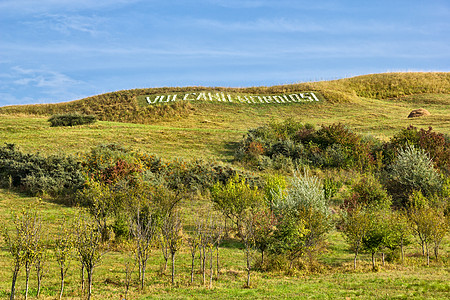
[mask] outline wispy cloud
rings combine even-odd
[[[36,69],[24,68],[20,66],[14,66],[4,72],[0,73],[1,82],[0,87],[0,104],[6,105],[18,103],[33,103],[56,102],[67,101],[87,96],[82,92],[93,88],[89,84],[83,81],[74,79],[67,75],[60,72],[46,69]],[[32,94],[28,94],[24,91],[34,91]]]
[[[37,17],[31,20],[22,23],[31,25],[35,28],[37,27],[41,28],[54,30],[67,35],[71,34],[73,32],[80,32],[89,34],[93,36],[98,36],[102,31],[98,29],[99,25],[105,21],[105,19],[97,16],[76,15],[56,14],[42,14]]]
[[[45,13],[57,11],[69,11],[71,12],[79,10],[85,11],[105,8],[105,7],[109,8],[129,5],[143,1],[141,0],[94,0],[96,1],[88,0],[79,0],[75,1],[71,0],[38,0],[40,1],[32,0],[2,0],[0,3],[0,11],[3,13],[11,12],[17,15],[22,14],[22,15],[40,13]]]

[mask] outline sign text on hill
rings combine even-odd
[[[146,97],[147,104],[165,103],[177,101],[207,101],[230,102],[257,104],[256,103],[262,104],[269,103],[291,103],[308,102],[319,101],[319,98],[312,92],[295,93],[278,95],[247,95],[218,92],[195,92],[191,93],[177,93],[162,95],[151,95]]]

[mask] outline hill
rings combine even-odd
[[[450,73],[429,73],[390,73],[366,75],[343,79],[328,81],[313,82],[265,87],[231,88],[213,87],[174,87],[125,90],[98,95],[74,101],[54,104],[25,105],[0,107],[0,114],[7,114],[50,115],[75,111],[87,114],[95,114],[100,120],[149,124],[161,119],[177,117],[185,117],[191,114],[194,109],[193,103],[180,101],[164,105],[143,105],[139,97],[159,94],[164,95],[172,93],[193,93],[203,91],[229,93],[237,93],[251,95],[275,95],[313,91],[321,95],[327,103],[350,103],[359,101],[361,97],[381,100],[396,99],[407,96],[426,94],[450,94]]]

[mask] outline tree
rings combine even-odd
[[[167,247],[170,253],[172,260],[172,284],[174,284],[175,270],[175,254],[179,249],[181,245],[182,240],[181,229],[182,229],[181,220],[178,213],[174,213],[164,218],[162,225],[162,234],[164,243]],[[166,262],[167,264],[167,259]]]
[[[406,212],[399,210],[391,211],[388,215],[386,227],[387,229],[384,243],[388,248],[392,250],[400,248],[401,255],[401,259],[402,265],[404,262],[404,247],[411,243],[411,228]]]
[[[109,217],[119,210],[120,206],[120,197],[117,197],[117,193],[113,190],[111,186],[107,184],[92,180],[88,180],[85,188],[78,193],[78,201],[82,206],[86,207],[88,211],[94,219],[100,233],[103,243],[109,239],[109,231],[107,221]]]
[[[101,239],[102,241],[101,233],[99,232],[96,224],[86,216],[80,215],[80,216],[75,227],[75,236],[76,248],[78,255],[82,268],[82,273],[84,274],[83,270],[85,270],[87,274],[88,284],[88,291],[87,298],[90,299],[92,294],[92,290],[93,274],[94,269],[100,261],[103,254],[101,247]],[[84,287],[84,281],[82,286]]]
[[[41,223],[36,211],[30,208],[12,216],[15,229],[13,234],[4,228],[3,235],[9,251],[13,258],[13,275],[12,279],[10,299],[14,299],[16,282],[21,267],[25,265],[26,277],[25,298],[28,299],[28,284],[30,276],[31,267],[35,260],[38,253],[42,249],[41,238]]]
[[[286,253],[290,261],[290,268],[292,268],[294,260],[298,258],[306,252],[312,260],[312,255],[322,242],[326,234],[331,228],[331,218],[327,202],[322,185],[317,177],[311,176],[306,172],[303,174],[296,173],[291,181],[291,186],[273,199],[272,208],[279,222],[275,233],[276,241],[272,246],[272,251],[280,253]]]
[[[55,254],[56,260],[58,264],[60,273],[60,288],[59,299],[61,299],[63,295],[64,289],[65,280],[65,276],[68,270],[71,256],[74,248],[74,237],[73,232],[68,229],[67,226],[61,226],[56,239],[55,240]]]
[[[369,223],[368,229],[362,239],[362,243],[363,247],[371,253],[372,261],[372,267],[374,271],[376,268],[374,255],[384,247],[386,239],[387,233],[386,223],[387,223],[386,217],[386,212],[382,211],[370,211],[366,213]]]
[[[259,206],[263,201],[263,193],[259,191],[257,187],[252,188],[245,181],[245,179],[240,179],[237,174],[234,178],[232,178],[225,184],[218,182],[212,187],[211,192],[212,201],[217,209],[239,227],[238,223],[243,212],[247,209]]]
[[[354,269],[356,269],[356,265],[357,257],[363,245],[363,240],[366,236],[370,228],[371,224],[370,220],[369,215],[366,211],[362,206],[358,205],[351,210],[344,211],[341,216],[341,230],[354,253]]]
[[[244,250],[246,258],[247,279],[246,284],[247,287],[250,287],[251,260],[251,252],[255,245],[254,223],[255,217],[254,219],[254,214],[251,209],[247,209],[241,213],[240,217],[238,230],[239,234],[241,240],[244,245]]]
[[[31,268],[40,252],[42,252],[43,246],[41,239],[42,234],[41,227],[41,222],[35,210],[30,208],[15,215],[13,213],[13,221],[15,228],[15,233],[12,234],[5,229],[3,235],[9,251],[13,257],[13,273],[10,299],[14,299],[15,295],[15,288],[17,277],[21,267],[25,265],[26,277],[26,282],[25,299],[29,298],[28,297],[29,279]]]

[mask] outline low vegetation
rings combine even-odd
[[[197,159],[204,151],[187,147],[195,159],[186,159],[181,149],[168,159],[149,153],[145,147],[131,147],[114,132],[116,142],[85,146],[83,151],[44,154],[20,149],[12,143],[0,147],[0,220],[2,231],[0,258],[0,278],[8,278],[0,283],[0,295],[12,299],[19,296],[106,298],[180,298],[205,296],[221,298],[300,297],[317,296],[354,298],[396,297],[437,299],[449,297],[448,272],[450,241],[450,140],[444,123],[437,128],[412,126],[392,127],[390,135],[383,138],[368,136],[342,122],[311,123],[291,115],[269,121],[266,114],[259,119],[256,112],[252,118],[255,126],[237,123],[240,130],[227,135],[228,143],[218,143],[234,158],[228,164],[210,159]],[[444,82],[448,73],[371,75],[323,83],[309,83],[316,87],[327,84],[333,93],[352,96],[354,103],[377,101],[358,97],[393,98],[422,92],[449,93]],[[171,104],[177,109],[184,106],[194,114],[199,114],[195,107],[213,111],[229,112],[242,122],[242,107],[237,104],[200,104],[179,102]],[[74,127],[52,128],[56,138],[64,132],[74,137],[81,132],[107,133],[104,126],[120,126],[116,123],[99,123]],[[123,128],[149,135],[148,129],[164,132],[173,117],[161,113],[160,126],[122,124]],[[9,123],[1,129],[13,136],[17,131],[24,136],[32,136],[33,126],[15,127]],[[281,87],[245,89],[247,93],[284,93]],[[194,134],[198,129],[188,119],[177,120]],[[220,126],[207,121],[200,132],[205,142],[209,127]],[[328,103],[311,106],[310,110],[340,107]],[[275,108],[262,107],[252,110],[265,114]],[[433,103],[436,110],[446,114],[449,109]],[[408,100],[389,99],[400,107]],[[172,109],[161,105],[149,109]],[[423,87],[415,84],[417,80],[423,80]],[[136,117],[143,107],[136,109]]]

